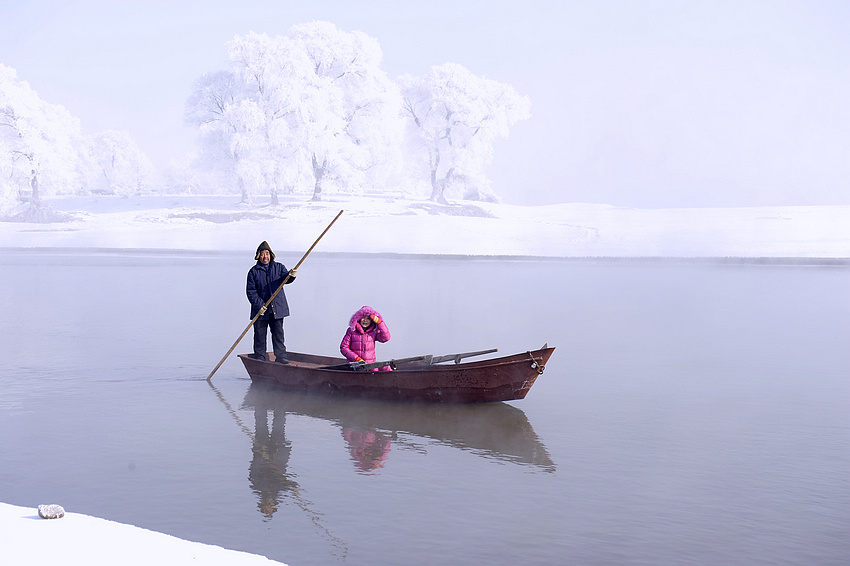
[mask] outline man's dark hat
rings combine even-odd
[[[259,260],[261,251],[268,250],[270,255],[271,260],[275,260],[275,255],[266,241],[263,241],[259,246],[256,251],[255,260]]]

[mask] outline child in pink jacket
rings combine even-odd
[[[351,317],[349,325],[340,345],[340,351],[349,362],[355,362],[362,361],[368,364],[376,362],[375,342],[387,342],[390,338],[390,333],[387,326],[378,312],[370,306],[363,306]],[[389,366],[371,370],[373,371],[392,371]]]

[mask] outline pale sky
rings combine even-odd
[[[4,0],[0,6],[0,62],[16,69],[44,100],[64,106],[81,121],[84,133],[125,129],[160,168],[192,151],[194,134],[183,122],[183,106],[194,80],[204,73],[226,68],[225,44],[235,35],[250,32],[284,35],[293,24],[326,19],[346,31],[360,30],[380,41],[387,75],[422,74],[431,66],[454,61],[487,78],[509,83],[532,100],[532,118],[515,125],[509,139],[498,142],[491,174],[495,191],[508,204],[588,202],[634,207],[729,206],[805,204],[850,204],[850,2],[839,0],[572,1],[568,0],[434,0],[430,2],[313,0],[190,0],[86,1]]]

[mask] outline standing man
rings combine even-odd
[[[271,329],[273,350],[276,362],[288,364],[284,338],[284,318],[290,314],[288,304],[283,289],[265,309],[265,304],[288,276],[287,284],[293,282],[298,271],[294,268],[288,271],[283,264],[274,261],[275,256],[267,242],[263,241],[259,246],[255,256],[256,264],[248,271],[246,292],[251,305],[251,318],[260,313],[254,324],[253,357],[262,360],[268,360],[267,349],[267,329]]]

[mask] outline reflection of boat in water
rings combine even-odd
[[[268,384],[253,381],[246,395],[242,408],[268,408],[280,413],[298,414],[329,421],[341,427],[356,467],[362,473],[371,471],[383,465],[391,442],[406,443],[398,438],[399,434],[423,438],[474,453],[485,458],[533,466],[544,471],[554,471],[555,465],[544,446],[537,436],[523,411],[506,403],[468,404],[417,404],[386,402],[364,399],[345,399],[328,396],[285,391]]]
[[[258,360],[247,354],[239,355],[252,381],[272,382],[290,391],[315,392],[338,396],[392,400],[420,401],[442,403],[481,403],[523,399],[544,369],[554,349],[545,345],[538,350],[490,359],[444,365],[416,362],[429,356],[400,360],[394,371],[350,371],[347,359],[292,352],[288,352],[289,365],[279,364],[272,361]],[[382,364],[395,365],[393,360]]]

